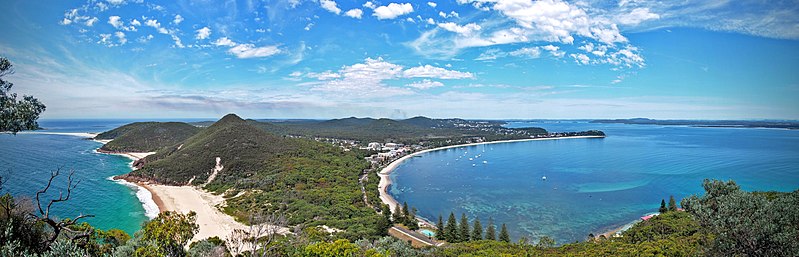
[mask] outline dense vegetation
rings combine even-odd
[[[375,142],[391,142],[411,144],[425,141],[433,145],[443,145],[457,143],[477,137],[487,140],[495,140],[529,138],[535,135],[544,135],[548,132],[541,128],[531,128],[513,129],[502,127],[505,122],[497,121],[477,121],[458,119],[433,119],[425,117],[416,117],[402,120],[362,118],[349,117],[349,118],[320,121],[316,120],[288,120],[284,121],[270,120],[259,121],[249,120],[250,123],[276,135],[284,135],[301,136],[311,138],[332,138],[358,141],[362,143]],[[207,121],[197,125],[211,125]]]
[[[182,142],[202,129],[186,123],[178,122],[137,122],[122,126],[118,128],[98,134],[94,139],[102,140],[113,139],[112,141],[102,146],[100,150],[115,152],[151,152],[156,151],[168,146],[172,146]]]
[[[237,197],[229,199],[226,211],[245,223],[252,213],[284,214],[289,225],[317,226],[324,225],[345,230],[340,236],[353,239],[384,234],[376,229],[380,216],[364,202],[358,178],[368,166],[358,152],[344,152],[341,148],[311,140],[278,136],[256,127],[234,115],[229,115],[182,142],[166,148],[147,158],[144,167],[130,174],[128,178],[156,181],[160,183],[182,185],[189,183],[200,185],[206,184],[219,157],[224,168],[204,188],[231,196],[243,193]],[[370,189],[376,188],[377,177],[373,177],[372,182],[367,184]]]

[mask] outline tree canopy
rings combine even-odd
[[[11,93],[12,83],[3,78],[14,73],[13,64],[5,57],[0,57],[0,132],[7,132],[16,133],[23,130],[34,130],[39,128],[37,121],[40,115],[46,108],[44,104],[32,96],[24,95],[21,100],[17,98],[17,93]]]

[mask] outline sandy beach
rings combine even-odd
[[[161,211],[172,211],[180,213],[186,213],[193,211],[197,214],[197,218],[196,222],[199,226],[199,232],[193,237],[192,241],[196,241],[210,237],[216,236],[224,240],[236,229],[248,230],[248,226],[234,220],[234,218],[220,211],[218,207],[224,206],[225,200],[222,196],[212,194],[204,190],[191,186],[172,186],[149,184],[141,185],[151,192],[154,200]],[[278,233],[283,234],[289,233],[289,228],[280,228]]]
[[[521,139],[513,140],[505,140],[485,142],[465,144],[447,146],[424,150],[412,153],[402,157],[392,162],[384,168],[378,173],[380,180],[378,186],[380,199],[385,204],[389,205],[391,211],[394,212],[395,208],[399,204],[387,191],[388,186],[391,185],[390,173],[399,165],[407,159],[429,152],[453,148],[472,146],[478,145],[491,144],[509,143],[530,141],[549,140],[574,139],[587,138],[602,138],[605,136],[572,136],[570,137],[540,138]]]

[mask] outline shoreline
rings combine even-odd
[[[391,212],[393,213],[396,206],[401,204],[387,192],[387,189],[392,183],[390,175],[400,164],[409,159],[422,154],[430,152],[454,148],[491,144],[513,143],[531,141],[549,140],[572,139],[599,138],[603,138],[606,136],[568,136],[564,137],[538,138],[506,140],[493,141],[455,145],[446,146],[423,150],[406,155],[390,163],[378,172],[380,179],[378,186],[379,193],[379,197],[383,204],[389,205]]]

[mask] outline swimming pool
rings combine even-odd
[[[432,231],[427,229],[423,229],[419,231],[426,236],[430,237],[434,237],[435,236],[435,232]]]

